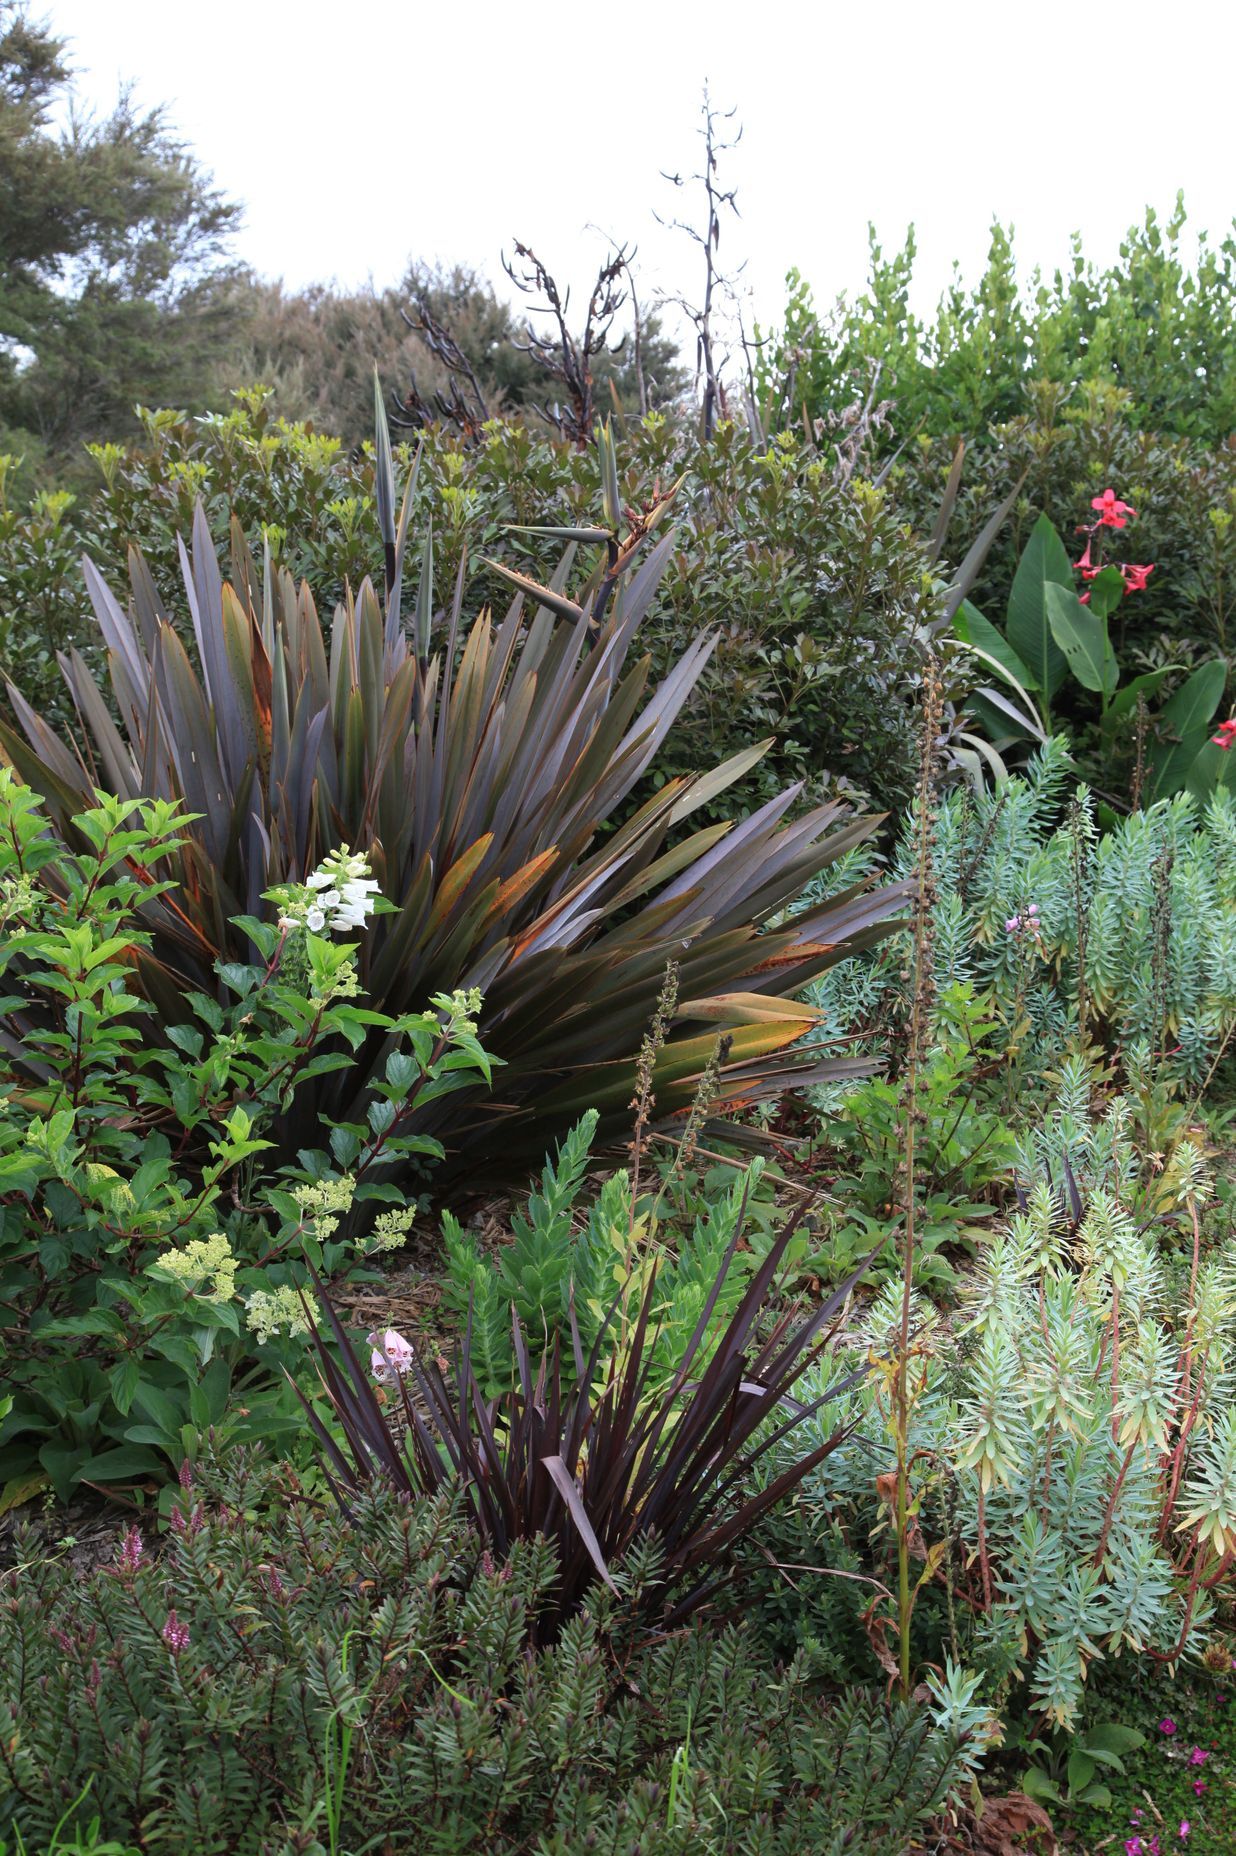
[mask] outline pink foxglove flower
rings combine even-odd
[[[383,1332],[372,1332],[367,1338],[372,1349],[371,1358],[371,1371],[374,1378],[379,1384],[385,1384],[397,1377],[402,1377],[411,1366],[413,1353],[410,1343],[396,1330],[390,1329]]]

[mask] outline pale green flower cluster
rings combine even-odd
[[[338,1227],[340,1217],[350,1209],[355,1191],[355,1177],[350,1173],[345,1173],[337,1179],[303,1183],[293,1188],[292,1195],[302,1210],[304,1222],[311,1225],[318,1240],[325,1243]]]
[[[285,1285],[270,1291],[258,1290],[251,1295],[246,1304],[246,1325],[256,1336],[259,1343],[264,1344],[285,1328],[289,1338],[308,1332],[309,1325],[299,1292],[293,1286]]]
[[[448,1014],[448,1023],[445,1028],[448,1036],[476,1034],[482,1001],[482,994],[479,988],[456,989],[449,995],[437,995],[434,1003]],[[422,1015],[424,1022],[436,1030],[440,1028],[439,1011],[427,1010]]]
[[[406,1208],[402,1210],[390,1210],[379,1215],[365,1248],[372,1252],[388,1252],[400,1248],[406,1241],[415,1219],[415,1208]]]
[[[235,1277],[238,1265],[225,1234],[215,1233],[205,1238],[193,1240],[182,1249],[169,1250],[159,1257],[158,1265],[161,1270],[183,1281],[192,1292],[212,1301],[223,1302],[230,1300],[235,1292]],[[202,1286],[209,1282],[212,1286],[208,1291]]]

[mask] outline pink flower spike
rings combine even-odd
[[[123,1536],[117,1558],[117,1570],[123,1575],[131,1575],[135,1573],[144,1556],[144,1543],[140,1530],[135,1526],[131,1526]]]
[[[1158,1724],[1158,1731],[1162,1734],[1167,1736],[1174,1735],[1177,1730],[1175,1721],[1170,1717],[1164,1717]]]
[[[169,1613],[161,1633],[164,1642],[174,1656],[179,1654],[189,1645],[190,1637],[189,1628],[178,1620],[175,1609],[171,1609]]]

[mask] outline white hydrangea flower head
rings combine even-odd
[[[213,1285],[203,1298],[223,1303],[231,1299],[235,1291],[235,1279],[238,1263],[231,1251],[228,1239],[223,1233],[214,1233],[206,1238],[193,1240],[181,1249],[172,1249],[161,1254],[157,1260],[161,1269],[183,1281],[195,1293],[203,1294],[203,1285],[208,1282]]]
[[[308,1332],[308,1320],[298,1291],[292,1285],[285,1285],[270,1291],[259,1290],[250,1295],[246,1303],[246,1325],[256,1336],[259,1344],[264,1344],[285,1328],[290,1338]]]

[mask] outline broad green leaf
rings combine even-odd
[[[1101,695],[1111,694],[1119,674],[1104,622],[1081,602],[1072,588],[1048,582],[1045,587],[1045,607],[1053,638],[1063,653],[1074,676],[1087,689]]]
[[[1151,800],[1171,795],[1185,785],[1202,750],[1208,745],[1207,738],[1226,684],[1227,666],[1223,660],[1211,660],[1193,673],[1165,706],[1159,719],[1168,738],[1153,751],[1150,758],[1151,774],[1146,797]],[[1199,782],[1205,778],[1206,762],[1198,771]]]
[[[1184,789],[1203,804],[1217,788],[1236,789],[1236,751],[1223,749],[1207,736],[1203,741],[1184,778]]]
[[[1125,583],[1119,569],[1112,565],[1101,570],[1094,580],[1089,583],[1090,607],[1102,620],[1108,618],[1117,610],[1125,596]]]
[[[1140,695],[1148,701],[1166,679],[1182,667],[1175,665],[1168,665],[1141,675],[1117,690],[1112,697],[1104,719],[1105,726],[1109,727],[1118,719],[1134,712]]]
[[[89,1482],[93,1483],[127,1481],[143,1477],[163,1468],[162,1459],[150,1448],[139,1445],[118,1445],[90,1457],[78,1465],[72,1478],[74,1483]]]
[[[1062,682],[1068,665],[1064,654],[1052,634],[1046,607],[1046,588],[1052,584],[1073,590],[1073,570],[1062,541],[1049,519],[1043,514],[1036,523],[1019,562],[1010,593],[1005,636],[1033,676],[1037,687],[1050,699]]]
[[[1033,673],[1001,633],[968,601],[964,601],[954,620],[953,630],[962,641],[975,647],[1007,671],[1010,677],[1025,690],[1038,689],[1038,683]]]
[[[28,1502],[47,1486],[49,1478],[45,1470],[37,1469],[7,1480],[0,1492],[0,1516]]]
[[[1067,1764],[1067,1775],[1070,1792],[1074,1794],[1080,1793],[1094,1779],[1096,1768],[1095,1761],[1085,1752],[1080,1749],[1076,1749],[1070,1753]]]
[[[128,1353],[114,1366],[109,1376],[109,1390],[118,1411],[123,1415],[128,1415],[140,1380],[140,1365],[135,1353]]]

